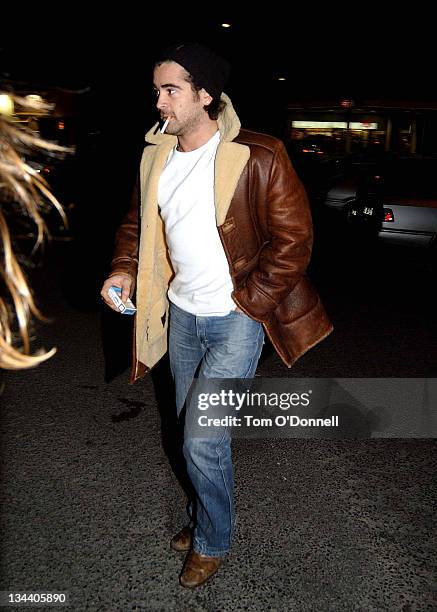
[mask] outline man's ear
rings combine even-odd
[[[199,91],[199,95],[203,104],[203,106],[207,106],[211,103],[213,99],[211,95],[203,88],[200,90]]]

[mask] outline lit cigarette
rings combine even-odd
[[[164,133],[167,127],[169,122],[169,118],[167,118],[164,123],[160,130],[161,134]]]

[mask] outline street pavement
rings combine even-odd
[[[36,326],[37,344],[59,348],[55,357],[35,369],[4,374],[2,399],[1,590],[69,593],[69,609],[77,611],[157,611],[210,612],[246,610],[364,612],[436,610],[435,535],[436,444],[434,439],[234,439],[233,446],[235,467],[237,522],[233,550],[214,580],[194,591],[182,589],[177,582],[184,556],[169,549],[169,538],[185,523],[185,496],[178,479],[182,478],[167,362],[134,386],[128,385],[127,352],[131,320],[103,310],[91,289],[93,282],[76,285],[73,295],[67,272],[73,268],[62,251],[49,253],[47,263],[31,275],[40,306],[53,321]],[[267,343],[258,372],[263,377],[437,377],[435,311],[428,270],[410,261],[386,283],[381,265],[376,283],[372,270],[363,269],[362,262],[336,270],[341,254],[318,256],[309,271],[335,324],[335,332],[287,371]]]

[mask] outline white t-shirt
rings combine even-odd
[[[214,171],[216,151],[220,140],[220,134],[218,130],[207,143],[192,151],[181,152],[174,148],[169,155],[159,181],[158,200],[161,215],[164,221],[167,242],[175,276],[170,285],[168,292],[169,299],[183,310],[195,315],[216,316],[227,314],[236,307],[231,297],[233,286],[225,253],[219,235],[216,224],[214,200]]]

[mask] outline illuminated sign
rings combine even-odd
[[[373,130],[378,129],[378,123],[372,122],[352,122],[348,125],[350,125],[350,129],[359,130]]]
[[[347,129],[347,122],[337,121],[304,121],[296,120],[292,122],[292,128],[309,129]],[[350,122],[349,125],[350,129],[357,130],[372,130],[378,129],[378,123],[374,122]]]
[[[295,128],[311,129],[312,128],[335,129],[347,129],[347,122],[331,121],[292,121],[292,127]]]

